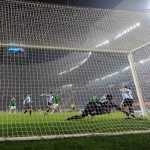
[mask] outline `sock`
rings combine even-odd
[[[129,107],[129,112],[133,114],[134,112],[132,107]]]
[[[24,114],[28,112],[26,111],[28,110],[24,111]]]
[[[122,112],[125,113],[128,117],[129,115],[129,113],[125,111]]]

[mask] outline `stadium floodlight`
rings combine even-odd
[[[145,132],[150,132],[150,120],[140,120],[134,119],[131,123],[125,120],[124,108],[118,108],[123,100],[123,91],[127,91],[133,104],[133,112],[126,112],[132,118],[134,113],[137,117],[139,112],[144,117],[148,116],[150,103],[149,97],[150,85],[149,86],[150,63],[150,43],[149,28],[147,19],[149,14],[145,12],[88,8],[54,5],[45,3],[29,2],[18,0],[0,1],[1,14],[0,15],[1,24],[0,37],[0,96],[1,101],[0,114],[0,140],[27,140],[42,139],[94,135],[114,135]],[[117,107],[113,111],[101,102],[111,100],[116,103]],[[81,119],[85,118],[83,121],[77,121],[68,123],[65,119],[75,114],[74,119]],[[26,110],[34,112],[31,114],[26,114]],[[127,85],[130,89],[122,88],[123,85]],[[12,116],[12,109],[17,112]],[[118,28],[123,30],[118,34]],[[133,94],[133,102],[131,96],[131,90]],[[102,113],[106,115],[101,117]],[[91,102],[92,104],[92,112],[91,109]],[[114,40],[119,38],[121,40]],[[90,105],[90,112],[88,109]],[[91,117],[87,119],[84,117]]]
[[[68,87],[72,87],[72,84],[67,85],[61,86],[64,88]]]
[[[110,42],[107,40],[103,42],[102,43],[95,46],[96,48],[107,44]]]
[[[60,75],[64,74],[68,72],[68,70],[64,71],[58,74]]]
[[[117,39],[125,34],[126,34],[135,28],[141,25],[139,24],[141,23],[136,23],[136,24],[132,26],[126,30],[116,36],[116,40]]]
[[[91,56],[92,52],[89,52],[88,57],[89,58]]]
[[[130,67],[130,66],[127,67],[122,70],[125,71],[131,68]]]
[[[120,72],[117,72],[113,73],[101,78],[103,80],[107,78],[111,77],[119,73]]]
[[[97,78],[95,80],[96,82],[100,80],[101,79]]]
[[[72,68],[69,70],[71,71],[75,69],[79,68],[79,66],[76,66]]]

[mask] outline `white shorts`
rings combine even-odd
[[[55,108],[59,106],[59,105],[54,103],[53,106]]]
[[[120,107],[123,107],[124,105],[124,100],[123,100],[120,105]]]
[[[11,106],[10,108],[11,110],[15,110],[16,108],[16,106]]]

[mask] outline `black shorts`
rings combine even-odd
[[[31,105],[27,105],[26,104],[25,109],[31,109],[33,107]]]
[[[52,105],[49,101],[47,104],[47,106],[51,106]]]
[[[133,99],[124,99],[123,103],[125,108],[127,106],[132,107],[133,101]]]

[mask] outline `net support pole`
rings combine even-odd
[[[130,66],[132,74],[133,79],[135,86],[138,98],[140,106],[142,113],[143,116],[146,117],[146,111],[144,101],[142,94],[141,87],[140,89],[140,84],[138,78],[137,71],[136,73],[135,62],[134,64],[132,53],[129,53],[128,58],[128,59]]]

